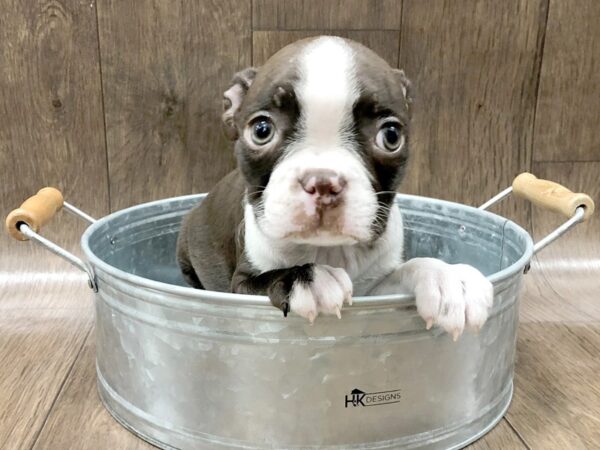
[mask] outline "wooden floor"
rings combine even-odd
[[[0,378],[0,449],[125,449],[152,448],[117,424],[101,405],[96,390],[94,363],[93,299],[83,276],[29,243],[18,244],[1,239],[14,254],[13,264],[1,259],[0,274]],[[600,449],[600,280],[599,220],[581,226],[554,246],[549,248],[534,261],[531,272],[527,275],[521,303],[514,399],[506,416],[490,433],[472,445],[473,449],[537,448],[542,449]],[[560,219],[547,220],[547,213],[533,211],[534,237],[547,233]]]
[[[338,34],[363,42],[410,76],[416,91],[411,138],[412,163],[402,191],[478,205],[507,185],[517,173],[526,170],[600,199],[600,135],[598,131],[600,71],[600,0],[469,0],[456,7],[450,0],[205,0],[192,2],[149,0],[139,7],[113,0],[81,0],[41,1],[4,0],[0,9],[0,210],[3,215],[46,184],[60,188],[68,201],[96,217],[141,202],[208,190],[234,166],[233,151],[223,151],[226,142],[220,128],[221,95],[235,71],[261,63],[276,49],[298,38],[321,34]],[[17,244],[0,232],[0,449],[124,449],[151,448],[118,425],[101,406],[96,392],[94,366],[93,299],[83,276],[55,257],[29,243]],[[595,219],[547,249],[534,261],[522,295],[514,400],[504,420],[471,448],[600,449],[600,219]],[[560,219],[509,199],[498,210],[527,228],[539,239],[560,223]],[[61,213],[42,234],[75,252],[84,226]]]

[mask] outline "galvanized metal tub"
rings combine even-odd
[[[97,278],[96,323],[98,388],[106,408],[125,426],[156,445],[183,448],[303,448],[376,449],[460,447],[482,435],[502,417],[511,399],[518,313],[518,296],[523,270],[532,255],[532,240],[524,230],[504,218],[461,205],[416,197],[398,196],[406,228],[406,257],[433,256],[451,262],[464,262],[476,266],[494,282],[495,306],[479,336],[467,333],[456,343],[438,328],[427,332],[410,296],[358,298],[343,311],[343,319],[320,317],[311,327],[305,319],[292,316],[285,318],[264,298],[203,291],[185,287],[175,260],[175,244],[182,216],[202,198],[193,196],[140,205],[111,215],[91,226],[82,237],[82,246]],[[355,390],[368,394],[385,393],[361,397]]]
[[[483,272],[494,284],[494,305],[488,320],[478,336],[467,332],[456,342],[438,328],[427,331],[410,294],[356,298],[352,306],[344,308],[342,320],[320,316],[314,325],[294,315],[285,318],[263,297],[196,290],[185,286],[175,260],[176,239],[182,218],[204,195],[193,195],[144,204],[118,212],[96,221],[65,202],[66,207],[92,223],[80,241],[88,262],[82,261],[38,235],[27,222],[14,221],[18,230],[86,271],[96,294],[96,338],[98,387],[101,399],[114,418],[140,437],[162,448],[201,449],[391,449],[406,448],[437,449],[462,447],[486,433],[501,419],[511,400],[521,280],[535,249],[527,232],[507,219],[479,209],[443,201],[404,195],[397,196],[405,224],[405,257],[432,256],[453,263],[469,263]],[[551,236],[536,245],[539,249],[583,218],[585,207],[578,207],[575,215]],[[487,204],[507,196],[509,188]]]

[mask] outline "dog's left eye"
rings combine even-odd
[[[404,137],[401,131],[401,125],[395,122],[387,122],[382,125],[376,137],[376,143],[378,147],[384,150],[391,151],[396,151],[403,145],[404,141]]]
[[[269,117],[262,116],[255,119],[251,124],[251,137],[253,142],[257,145],[264,145],[271,141],[275,133],[275,128],[273,123]]]

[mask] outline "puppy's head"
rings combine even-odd
[[[322,246],[351,244],[375,240],[385,229],[395,190],[401,181],[408,154],[409,84],[402,71],[392,68],[371,50],[355,42],[335,37],[321,37],[297,42],[280,50],[259,69],[247,69],[235,75],[232,86],[225,92],[225,110],[223,118],[227,134],[236,141],[235,148],[239,166],[247,182],[247,200],[263,233],[274,239]]]

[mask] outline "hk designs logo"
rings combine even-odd
[[[401,400],[401,390],[393,390],[370,393],[354,388],[349,395],[345,395],[345,408],[352,407],[363,407],[387,405],[397,403]]]

